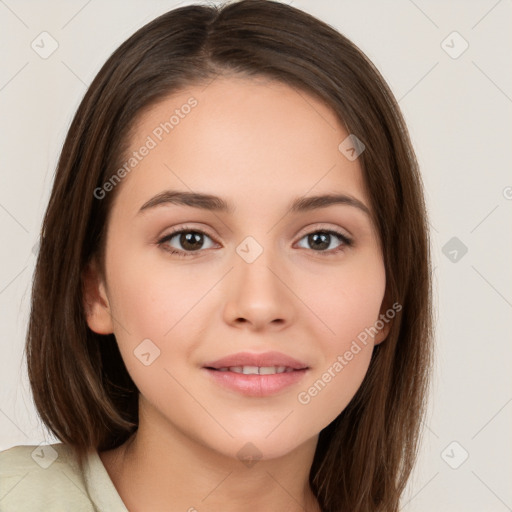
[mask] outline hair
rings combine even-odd
[[[118,187],[99,201],[93,191],[109,180],[124,159],[136,121],[150,107],[189,86],[207,83],[219,76],[261,77],[278,81],[321,100],[331,109],[348,132],[362,141],[366,148],[359,158],[382,251],[386,274],[385,303],[398,302],[403,308],[393,320],[386,340],[375,347],[366,376],[352,400],[333,422],[321,431],[309,476],[310,485],[322,509],[331,512],[344,510],[397,512],[399,501],[416,460],[429,385],[433,351],[432,302],[429,237],[422,181],[409,135],[397,103],[381,74],[361,50],[328,24],[294,7],[269,0],[244,0],[220,6],[190,5],[169,11],[139,29],[112,54],[92,82],[78,108],[64,142],[43,224],[32,290],[31,308],[25,349],[34,404],[45,426],[64,443],[72,447],[81,466],[89,450],[107,451],[124,443],[138,428],[138,390],[125,368],[114,334],[98,335],[88,328],[83,299],[83,276],[86,266],[96,258],[104,274],[105,233],[109,215]]]

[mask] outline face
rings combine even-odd
[[[87,306],[89,327],[100,334],[114,333],[126,366],[141,395],[141,412],[152,423],[233,458],[250,441],[264,458],[278,457],[313,439],[343,411],[359,387],[367,371],[374,345],[385,338],[388,326],[378,318],[384,312],[385,272],[378,236],[369,214],[371,209],[358,159],[349,159],[337,148],[349,135],[327,106],[305,93],[276,82],[225,77],[175,94],[146,112],[136,126],[125,168],[108,221],[105,260],[105,280],[94,281],[93,266],[88,276]],[[313,196],[338,195],[341,201],[309,201]],[[196,195],[179,197],[176,192]]]

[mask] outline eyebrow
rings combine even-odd
[[[235,209],[233,204],[220,197],[209,194],[171,190],[166,190],[156,195],[142,205],[138,213],[160,206],[171,204],[182,205],[205,210],[228,213],[232,214]],[[344,194],[326,194],[314,196],[305,196],[299,197],[293,200],[289,208],[292,213],[299,213],[327,207],[337,204],[345,205],[354,207],[362,211],[369,216],[371,216],[369,208],[364,203],[352,196]]]

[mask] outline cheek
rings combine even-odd
[[[385,291],[386,282],[384,265],[381,260],[375,257],[362,259],[351,265],[342,266],[321,279],[309,281],[307,297],[307,304],[316,315],[318,321],[309,323],[314,327],[316,334],[315,338],[321,340],[323,353],[331,358],[334,353],[347,350],[352,340],[367,329],[374,326],[378,319]]]
[[[189,316],[194,314],[195,306],[212,284],[190,266],[186,266],[167,261],[164,257],[148,258],[141,254],[121,255],[113,251],[110,280],[113,284],[111,294],[116,320],[122,325],[121,334],[129,332],[135,336],[164,341],[172,336],[174,329],[178,328],[183,320],[189,320]]]
[[[192,266],[167,261],[165,257],[151,258],[141,254],[113,250],[111,256],[109,281],[111,285],[110,295],[115,321],[115,334],[119,348],[127,369],[142,395],[156,399],[161,395],[166,396],[174,391],[179,392],[179,387],[170,376],[175,374],[181,382],[186,378],[175,369],[190,359],[201,339],[201,332],[204,328],[206,315],[205,306],[208,292],[218,279],[211,273],[205,276]]]
[[[123,360],[130,375],[143,396],[148,397],[164,406],[170,395],[181,397],[179,386],[172,380],[176,363],[187,359],[193,347],[189,340],[195,339],[194,329],[198,327],[196,315],[200,312],[195,306],[210,285],[191,272],[179,266],[173,269],[167,263],[149,262],[135,253],[121,256],[113,251],[109,279],[112,284],[110,294],[112,308],[115,319],[115,334]]]
[[[297,402],[303,410],[305,420],[313,430],[323,428],[338,416],[349,403],[359,388],[367,372],[374,346],[373,337],[376,333],[376,323],[379,318],[380,311],[385,290],[385,270],[379,259],[370,264],[352,267],[350,272],[333,273],[332,279],[322,286],[310,286],[309,303],[321,321],[311,322],[311,338],[316,340],[321,357],[310,380],[302,387],[297,396]]]
[[[369,344],[349,345],[345,347],[338,353],[333,355],[328,364],[319,370],[297,395],[297,407],[308,430],[319,432],[334,420],[347,406],[358,390],[366,374],[371,358],[373,347]]]

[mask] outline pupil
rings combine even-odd
[[[195,232],[188,232],[187,234],[182,234],[180,238],[180,242],[183,248],[191,250],[195,250],[199,249],[202,244],[202,234]]]
[[[309,242],[313,248],[319,248],[324,249],[329,247],[329,243],[328,238],[330,235],[326,233],[317,233],[309,235]]]

